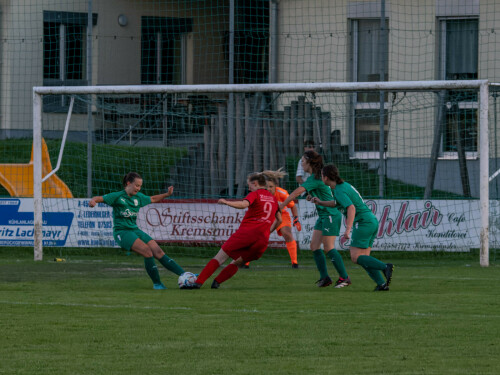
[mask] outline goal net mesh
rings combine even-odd
[[[334,163],[339,169],[342,178],[356,188],[380,221],[374,250],[465,251],[479,247],[480,223],[479,216],[478,91],[462,90],[358,92],[245,92],[221,93],[200,91],[156,94],[102,94],[91,96],[76,96],[75,107],[92,106],[93,116],[90,159],[87,137],[83,142],[69,141],[65,144],[61,167],[57,174],[75,199],[49,198],[49,189],[44,194],[44,212],[73,212],[74,222],[63,241],[64,231],[44,232],[46,245],[93,246],[113,246],[111,208],[103,204],[93,210],[88,207],[88,196],[102,195],[123,189],[121,181],[126,172],[135,171],[143,177],[143,193],[150,196],[165,192],[169,186],[174,186],[174,196],[164,202],[142,208],[137,224],[161,243],[174,243],[186,246],[219,245],[237,229],[244,212],[215,204],[220,197],[241,199],[248,193],[246,179],[249,173],[282,168],[287,174],[280,182],[280,186],[290,192],[298,187],[296,173],[305,144],[312,143],[326,164]],[[314,205],[300,198],[297,204],[304,230],[293,233],[301,249],[308,249],[316,217]],[[43,120],[43,133],[49,157],[55,165],[62,142],[50,132],[51,124],[50,115]],[[271,246],[284,247],[283,238],[273,233]],[[341,249],[349,246],[340,236],[335,247]],[[62,185],[50,180],[43,184],[52,184],[60,192]],[[73,114],[71,124],[78,123],[78,114]],[[30,142],[24,142],[24,146],[29,152]]]

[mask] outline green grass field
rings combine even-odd
[[[0,374],[323,374],[500,374],[500,267],[494,260],[489,268],[480,268],[476,255],[443,256],[424,254],[409,257],[385,253],[381,260],[395,262],[396,268],[390,292],[373,292],[373,284],[363,270],[344,258],[354,285],[344,289],[318,288],[313,284],[318,277],[309,252],[300,252],[301,269],[289,269],[287,256],[276,253],[267,254],[247,270],[241,270],[218,290],[209,289],[210,281],[200,290],[178,290],[175,276],[161,268],[161,276],[168,290],[154,291],[143,267],[142,259],[134,255],[128,256],[118,250],[90,256],[80,254],[66,255],[66,262],[54,262],[54,254],[45,256],[44,261],[34,262],[30,250],[1,248],[0,253]],[[187,271],[200,272],[208,257],[182,256],[179,251],[168,251]]]

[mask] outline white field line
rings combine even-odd
[[[43,302],[27,302],[9,301],[1,300],[0,304],[7,305],[20,305],[51,306],[74,307],[82,308],[115,309],[146,310],[173,311],[171,310],[187,311],[195,311],[192,307],[172,306],[168,307],[150,306],[120,305],[81,304],[77,303]],[[293,310],[286,311],[280,310],[280,313],[318,314],[325,315],[345,315],[345,312],[320,311],[316,310]],[[406,316],[427,318],[430,317],[448,317],[447,313],[414,312],[399,315],[393,314],[395,316]],[[254,309],[212,309],[210,311],[248,313],[255,314],[276,313],[273,311],[265,311]],[[493,315],[475,314],[471,315],[467,314],[461,314],[471,318],[495,319],[500,318],[500,315]],[[372,316],[373,312],[350,312],[349,315]]]
[[[491,281],[498,282],[499,278],[493,278],[471,277],[451,277],[441,276],[443,277],[437,276],[420,276],[416,275],[414,276],[410,276],[411,279],[427,279],[440,280],[461,281]]]
[[[0,301],[0,304],[11,305],[24,305],[47,306],[77,307],[97,308],[108,309],[122,309],[145,310],[193,310],[189,307],[174,307],[176,306],[169,307],[147,306],[120,305],[109,305],[91,304],[71,303],[49,302],[30,302],[8,301]]]

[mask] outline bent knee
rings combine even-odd
[[[152,247],[154,248],[150,248],[152,254],[157,258],[162,258],[165,254],[161,248],[157,247],[158,248]]]
[[[145,257],[149,258],[154,256],[154,254],[152,250],[148,247],[141,247],[143,248],[133,250]]]

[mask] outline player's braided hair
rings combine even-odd
[[[124,187],[126,187],[128,182],[133,183],[137,178],[142,179],[142,178],[138,173],[134,172],[128,172],[123,178],[123,179],[122,183]]]
[[[332,164],[325,166],[322,170],[322,174],[326,177],[333,181],[337,184],[341,184],[345,181],[340,177],[338,168],[334,165]]]
[[[266,178],[264,174],[262,173],[257,172],[249,174],[247,178],[249,182],[256,181],[257,181],[259,186],[261,186],[265,187],[266,185]]]
[[[320,179],[321,177],[321,171],[324,165],[322,156],[315,151],[307,151],[303,154],[303,158],[308,162],[312,169],[312,171],[316,179]]]
[[[266,170],[262,172],[262,173],[268,181],[272,181],[277,187],[279,184],[279,180],[289,174],[283,171],[283,167],[282,167],[275,171],[271,170]]]

